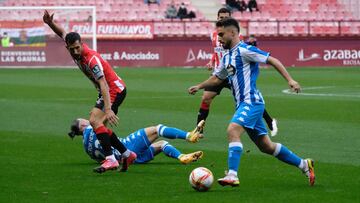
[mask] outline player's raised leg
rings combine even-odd
[[[269,136],[265,136],[259,137],[255,142],[259,149],[264,153],[266,153],[272,155],[278,159],[283,162],[294,166],[297,167],[308,177],[310,186],[313,186],[315,182],[314,161],[310,159],[303,159],[291,151],[285,146],[279,143],[275,143],[270,140]]]

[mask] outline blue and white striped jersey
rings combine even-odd
[[[256,87],[256,81],[259,74],[259,62],[266,63],[268,58],[270,54],[261,50],[256,47],[241,42],[238,44],[223,55],[219,68],[212,74],[223,80],[228,78],[232,91],[233,96],[236,104],[237,109],[243,101],[248,104],[265,104],[264,100],[260,92]]]

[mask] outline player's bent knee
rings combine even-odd
[[[270,155],[274,153],[275,149],[275,145],[274,147],[273,144],[265,144],[267,145],[263,145],[259,146],[259,150],[264,153],[269,154],[270,154]]]
[[[159,135],[161,127],[164,126],[162,124],[158,124],[156,127],[156,133]]]
[[[203,96],[202,99],[202,103],[207,104],[205,105],[210,105],[212,101],[213,98],[211,97]]]
[[[163,151],[164,147],[168,144],[168,142],[164,140],[161,140],[157,142],[160,146]]]

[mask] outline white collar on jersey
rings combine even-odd
[[[230,51],[232,51],[236,49],[242,42],[240,39],[240,42],[234,46],[234,47],[229,50]]]

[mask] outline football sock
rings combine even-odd
[[[279,143],[276,143],[276,146],[275,151],[273,154],[275,157],[284,162],[294,166],[299,167],[301,163],[302,159],[292,152],[287,148],[283,145]]]
[[[110,138],[108,133],[108,129],[104,126],[101,126],[94,130],[102,148],[104,150],[104,154],[106,157],[112,155],[113,153],[111,147],[111,143]]]
[[[298,166],[299,169],[305,172],[305,171],[307,168],[307,164],[304,162],[306,162],[303,158]]]
[[[114,155],[113,154],[105,157],[107,158],[105,159],[109,160],[109,159],[113,161],[116,161],[116,159]]]
[[[269,129],[272,130],[273,130],[272,123],[273,120],[270,116],[266,110],[265,108],[263,115],[263,117],[265,120]]]
[[[164,153],[165,154],[170,157],[178,159],[181,154],[182,153],[170,144],[167,142],[161,146],[161,148]]]
[[[229,173],[227,174],[232,174],[237,175],[238,167],[239,169],[241,155],[243,150],[243,146],[241,142],[231,142],[229,143],[228,154],[228,165]]]
[[[120,143],[120,141],[116,135],[112,130],[108,129],[108,132],[110,136],[111,147],[112,146],[116,149],[122,154],[127,150],[127,149],[121,141]]]
[[[126,149],[126,151],[120,155],[123,156],[121,157],[125,158],[129,157],[131,152],[130,150]]]
[[[187,133],[187,132],[181,130],[176,128],[170,127],[165,126],[160,124],[160,125],[157,126],[157,131],[159,136],[171,139],[186,139]]]
[[[199,108],[197,123],[198,123],[202,120],[206,120],[207,116],[208,118],[209,110],[210,106],[207,104],[203,102],[201,104],[200,110]]]

